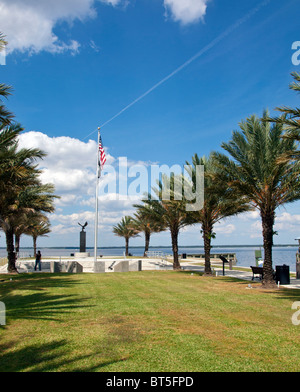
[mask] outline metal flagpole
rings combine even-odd
[[[96,177],[97,175],[96,184],[96,193],[95,212],[95,217],[94,242],[94,263],[96,262],[97,258],[97,252],[98,232],[98,195],[99,183],[99,179],[101,175],[100,161],[99,150],[100,132],[100,128],[98,128],[98,132],[97,151],[97,172]]]

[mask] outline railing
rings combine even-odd
[[[17,255],[17,259],[27,259],[33,257],[33,253],[25,252],[19,252]]]
[[[17,257],[16,259],[16,263],[20,262],[21,261],[23,260],[21,259],[27,259],[31,257],[33,257],[27,252],[20,252]],[[6,265],[8,261],[7,257],[4,257],[0,258],[0,267]]]
[[[237,258],[235,253],[222,253],[218,254],[214,253],[211,253],[210,256],[211,259],[219,259],[220,254],[221,255],[223,256],[228,260],[232,260],[234,264],[235,263],[237,262]],[[201,259],[205,259],[205,254],[187,254],[186,257],[197,258]]]
[[[168,256],[167,254],[161,251],[149,251],[147,252],[146,253],[146,257],[149,258],[153,258],[158,259],[167,260],[167,256]]]

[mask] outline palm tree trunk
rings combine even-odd
[[[125,255],[128,256],[129,254],[129,238],[126,237],[125,240]]]
[[[20,235],[17,235],[16,233],[15,238],[15,248],[17,256],[19,254],[20,242]]]
[[[273,278],[272,254],[273,238],[274,214],[275,213],[261,213],[262,221],[262,226],[264,253],[264,273],[263,282],[262,282],[264,286],[275,286],[276,284]]]
[[[13,229],[10,228],[5,231],[7,248],[8,260],[8,272],[10,273],[14,273],[18,272],[15,263],[16,259],[16,255],[14,251],[14,236]]]
[[[205,262],[205,272],[204,270],[205,275],[212,275],[211,264],[210,260],[211,242],[212,228],[204,225],[202,225],[203,238],[204,242]]]
[[[150,231],[146,230],[145,233],[145,244],[144,257],[148,256],[147,255],[148,249],[149,251],[150,235]]]
[[[33,240],[33,247],[34,253],[34,257],[36,257],[37,251],[37,238],[36,236],[32,236]]]
[[[173,269],[176,270],[180,270],[181,268],[178,255],[178,238],[179,230],[175,228],[171,232],[172,243],[173,257]]]

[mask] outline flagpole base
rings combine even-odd
[[[90,253],[88,252],[77,252],[76,254],[75,252],[75,257],[82,258],[90,257]]]

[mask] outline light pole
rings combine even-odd
[[[98,132],[97,151],[97,162],[96,181],[96,193],[95,212],[95,220],[94,239],[94,264],[96,263],[97,259],[98,238],[98,195],[99,179],[101,175],[100,159],[99,154],[99,149],[100,131],[100,127],[98,127]]]

